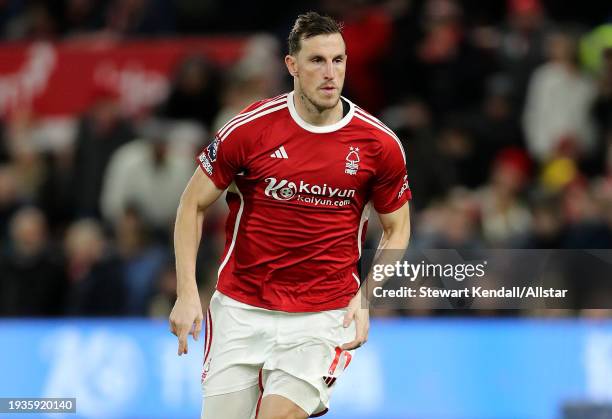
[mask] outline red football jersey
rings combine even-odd
[[[390,213],[400,208],[412,196],[408,185],[404,152],[397,136],[378,120],[349,101],[350,111],[336,124],[325,126],[314,126],[303,120],[296,111],[292,92],[252,104],[218,131],[214,139],[197,157],[199,165],[219,189],[228,189],[226,200],[230,210],[226,227],[226,242],[219,269],[217,290],[241,302],[268,309],[292,312],[306,312],[345,308],[360,286],[357,270],[370,204],[380,213]]]

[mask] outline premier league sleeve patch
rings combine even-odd
[[[212,176],[213,172],[213,167],[206,154],[208,152],[204,151],[198,156],[198,159],[201,166],[208,174]]]
[[[215,162],[217,157],[217,153],[220,140],[218,139],[220,138],[215,138],[206,148],[206,152],[210,161],[211,162]]]

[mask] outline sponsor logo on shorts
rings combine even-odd
[[[331,363],[328,371],[328,375],[322,377],[326,385],[330,388],[336,381],[336,380],[341,374],[348,366],[352,360],[352,356],[350,352],[343,350],[339,347],[336,347],[335,350],[334,357]]]

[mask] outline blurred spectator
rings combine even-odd
[[[564,247],[571,249],[608,249],[612,248],[612,229],[605,223],[601,209],[596,200],[592,188],[584,180],[579,179],[566,187],[563,194],[563,206],[565,217],[568,223],[567,233]]]
[[[522,129],[518,120],[518,112],[512,99],[510,82],[500,74],[490,78],[487,82],[485,88],[485,96],[481,104],[477,109],[467,113],[464,118],[466,126],[478,146],[477,152],[486,160],[490,161],[503,149],[510,147],[519,147],[524,148]]]
[[[593,115],[598,127],[599,141],[599,157],[605,158],[608,146],[612,144],[612,46],[602,51],[602,64],[598,82],[598,93],[593,106]]]
[[[422,229],[417,230],[419,236],[417,240],[419,248],[428,249],[437,248],[467,250],[483,248],[483,244],[479,237],[478,211],[477,202],[469,191],[462,188],[455,188],[449,194],[445,201],[428,209],[424,213]]]
[[[57,21],[51,12],[51,6],[49,2],[41,1],[33,1],[25,2],[14,2],[17,3],[25,3],[21,5],[11,4],[11,8],[14,12],[16,9],[20,11],[14,14],[12,18],[5,23],[5,36],[10,39],[22,39],[24,38],[42,40],[53,39],[58,35],[59,29]]]
[[[523,115],[523,121],[528,148],[532,156],[540,161],[544,162],[559,154],[575,158],[587,157],[595,147],[595,135],[593,122],[589,114],[595,97],[595,88],[592,81],[580,71],[577,61],[575,39],[568,33],[558,32],[550,37],[548,45],[549,61],[535,71],[530,81],[527,100]]]
[[[169,121],[151,120],[144,125],[142,139],[136,140],[119,148],[111,160],[104,176],[104,183],[101,204],[105,219],[116,225],[124,212],[130,207],[136,209],[142,216],[146,223],[162,235],[167,235],[174,221],[179,200],[185,186],[196,168],[192,155],[176,151],[171,142]]]
[[[7,140],[5,137],[5,126],[4,122],[0,117],[0,163],[4,163],[8,161],[9,159],[9,153],[7,147]]]
[[[119,255],[123,262],[126,291],[126,315],[145,316],[154,291],[154,287],[164,266],[168,259],[167,250],[163,247],[152,242],[146,230],[146,225],[137,211],[132,209],[126,209],[115,227],[116,242]]]
[[[545,11],[540,0],[508,0],[508,14],[506,26],[502,28],[498,49],[501,68],[503,72],[510,80],[515,104],[518,108],[522,108],[529,80],[533,71],[544,62],[546,38],[552,27],[545,17]]]
[[[218,75],[212,65],[207,60],[200,56],[193,56],[185,59],[180,64],[168,98],[161,106],[159,113],[161,117],[172,119],[187,119],[196,121],[209,128],[220,107]]]
[[[558,195],[539,190],[534,192],[531,206],[532,216],[531,229],[522,236],[520,234],[515,237],[514,247],[530,249],[558,249],[564,247],[565,225]]]
[[[151,317],[168,318],[176,300],[176,273],[173,266],[167,266],[162,272],[156,284],[155,289],[156,291],[151,300],[148,313]],[[207,304],[206,300],[203,301]]]
[[[53,249],[48,237],[45,216],[39,209],[32,207],[25,207],[17,212],[12,218],[10,224],[10,240],[7,247],[3,250],[0,261],[0,312],[5,315],[16,316],[52,316],[62,314],[64,305],[64,298],[67,287],[66,279],[62,267],[62,261],[57,252]]]
[[[344,24],[343,37],[345,41],[350,64],[350,70],[346,75],[344,95],[351,98],[362,107],[370,112],[379,113],[385,101],[384,95],[385,91],[381,88],[382,72],[382,65],[386,60],[391,51],[390,49],[393,29],[393,22],[385,8],[366,4],[358,0],[350,0],[339,2],[327,2],[328,8]],[[368,36],[364,37],[365,32]]]
[[[282,84],[283,77],[286,73],[280,57],[280,46],[277,40],[267,35],[259,35],[254,37],[247,43],[243,57],[232,69],[226,81],[226,87],[222,95],[222,107],[217,114],[213,123],[213,131],[217,131],[227,122],[246,107],[254,102],[279,94],[285,88]]]
[[[488,184],[479,191],[480,212],[484,237],[491,246],[503,246],[509,244],[510,240],[517,235],[525,234],[531,226],[531,220],[529,211],[521,199],[520,195],[529,179],[530,164],[527,156],[522,150],[515,148],[509,148],[500,152],[493,163],[491,178]]]
[[[52,231],[63,232],[69,223],[75,216],[74,202],[75,198],[71,188],[73,184],[72,172],[73,152],[72,147],[66,147],[49,153],[45,153],[45,170],[46,176],[41,184],[37,194],[37,203],[44,211],[48,218],[49,225]]]
[[[26,204],[23,196],[18,189],[18,180],[13,166],[9,165],[0,165],[0,242],[7,238],[9,227],[9,223],[13,216],[22,205]]]
[[[101,226],[97,221],[90,219],[85,219],[72,224],[66,232],[65,246],[67,274],[70,282],[70,288],[67,299],[66,313],[73,316],[109,316],[125,314],[126,290],[122,263],[104,236]]]
[[[606,23],[595,28],[591,31],[583,36],[580,45],[580,54],[582,64],[593,74],[597,74],[601,72],[605,57],[605,50],[612,48],[612,23]]]
[[[424,7],[423,25],[425,31],[424,35],[416,47],[417,59],[420,64],[420,79],[415,81],[415,86],[420,86],[419,91],[430,105],[436,117],[446,117],[446,113],[461,110],[480,102],[482,95],[482,81],[494,70],[492,58],[481,50],[474,47],[467,36],[463,20],[463,13],[460,3],[454,0],[427,0]]]
[[[441,176],[448,181],[448,187],[459,186],[463,185],[472,188],[478,187],[486,181],[487,175],[486,170],[481,170],[488,165],[489,157],[482,153],[475,139],[466,127],[464,122],[457,120],[451,120],[441,130],[437,139],[437,149],[438,153],[437,158],[441,160]]]
[[[104,11],[103,8],[106,2],[100,2],[96,0],[66,0],[64,3],[64,8],[60,22],[62,33],[70,36],[79,35],[89,32],[98,30],[102,27]]]
[[[71,190],[73,194],[76,215],[83,217],[98,217],[100,213],[99,205],[103,179],[106,167],[113,153],[122,145],[134,138],[133,131],[130,123],[121,117],[116,95],[108,91],[100,90],[94,104],[89,112],[81,119],[76,139],[73,165]]]
[[[401,140],[406,154],[407,167],[411,190],[413,194],[412,208],[420,210],[427,206],[435,199],[442,199],[455,180],[453,174],[449,171],[445,160],[441,158],[437,149],[435,133],[431,113],[425,102],[411,98],[385,110],[382,115],[382,119],[398,136]]]
[[[168,0],[115,0],[108,3],[106,14],[106,24],[104,29],[112,33],[127,35],[150,35],[168,33],[172,32],[175,27],[175,9],[172,2]]]

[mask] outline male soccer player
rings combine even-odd
[[[380,249],[406,249],[409,236],[408,186],[404,152],[396,135],[381,122],[340,95],[344,81],[347,57],[340,27],[333,19],[312,12],[299,16],[288,38],[289,52],[284,61],[294,80],[294,91],[250,105],[218,131],[213,141],[197,157],[200,166],[186,187],[178,209],[174,238],[177,266],[177,300],[170,317],[172,330],[179,340],[178,354],[187,353],[188,333],[197,339],[203,319],[195,278],[196,251],[200,241],[204,212],[227,188],[228,215],[225,248],[219,269],[217,286],[206,315],[205,351],[202,378],[204,394],[202,419],[300,419],[324,413],[337,378],[350,363],[354,350],[366,342],[369,325],[368,309],[361,305],[360,280],[357,269],[370,205],[377,211],[384,231]]]

